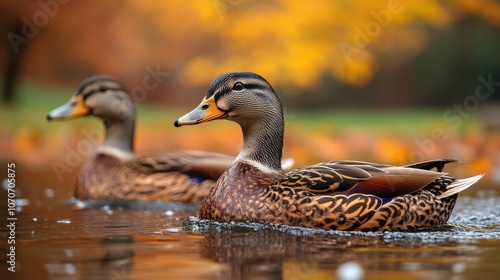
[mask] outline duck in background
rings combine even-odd
[[[74,192],[76,198],[82,200],[106,200],[110,199],[123,200],[158,201],[197,203],[201,202],[217,179],[231,164],[235,158],[222,154],[200,151],[181,151],[149,156],[135,157],[134,151],[135,103],[120,81],[112,77],[100,76],[93,76],[84,80],[78,87],[74,96],[65,104],[51,111],[47,116],[47,120],[64,120],[91,115],[102,119],[105,129],[104,143],[98,147],[96,152],[86,162],[79,173]]]
[[[458,194],[478,181],[483,175],[462,179],[455,179],[442,172],[445,165],[456,160],[440,159],[403,166],[397,166],[357,161],[330,161],[300,168],[285,173],[280,165],[282,153],[284,132],[283,110],[279,99],[270,84],[258,74],[247,72],[232,72],[221,75],[212,82],[205,97],[196,109],[176,120],[174,126],[191,125],[218,119],[226,119],[238,123],[242,130],[244,142],[241,151],[232,165],[219,179],[202,203],[198,217],[223,222],[249,222],[272,223],[321,229],[370,231],[395,230],[412,230],[440,225],[447,222],[454,207]]]

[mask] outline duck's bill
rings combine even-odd
[[[90,114],[90,111],[84,103],[82,96],[76,96],[71,98],[68,102],[61,106],[51,111],[47,116],[47,120],[62,119],[69,119],[87,115]]]
[[[221,110],[216,106],[215,101],[213,96],[207,99],[205,97],[200,104],[193,110],[187,114],[179,118],[174,122],[174,126],[179,127],[185,125],[194,125],[199,123],[206,122],[218,119],[222,119],[227,117],[227,113]]]

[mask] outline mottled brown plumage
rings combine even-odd
[[[216,119],[226,119],[236,121],[242,128],[244,140],[243,148],[235,162],[219,179],[203,202],[200,211],[200,218],[226,222],[254,222],[273,223],[314,228],[345,230],[410,230],[434,226],[446,223],[453,209],[459,192],[469,187],[480,179],[482,175],[464,179],[455,179],[442,172],[445,165],[456,160],[441,159],[417,163],[405,166],[395,166],[356,161],[332,161],[304,167],[285,173],[279,165],[283,143],[283,114],[280,101],[267,81],[255,73],[234,72],[222,75],[212,82],[207,95],[196,109],[175,121],[176,126],[199,123]]]
[[[191,151],[185,152],[175,152],[152,156],[148,156],[126,160],[104,153],[96,153],[85,163],[80,172],[75,187],[75,197],[79,199],[103,200],[108,199],[152,201],[163,201],[197,203],[201,203],[217,179],[225,169],[215,166],[206,166],[210,171],[196,168],[198,157],[201,161],[211,157],[224,163],[224,158],[217,159],[217,154],[198,152],[194,157]],[[228,165],[232,160],[228,157],[224,166]],[[191,163],[194,167],[190,168]]]
[[[133,150],[133,142],[135,123],[135,105],[132,99],[126,92],[121,82],[113,78],[101,76],[94,76],[83,81],[72,98],[64,105],[51,111],[47,119],[67,119],[90,115],[97,116],[103,120],[106,131],[104,142],[82,167],[75,186],[75,197],[84,200],[103,200],[108,199],[154,201],[172,201],[179,202],[200,203],[220,175],[230,166],[234,158],[221,154],[198,151],[182,151],[149,156],[135,157]]]

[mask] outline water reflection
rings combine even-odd
[[[355,274],[361,277],[364,271],[412,271],[416,274],[429,273],[446,277],[462,273],[465,266],[470,266],[477,262],[479,258],[473,254],[479,249],[473,244],[461,244],[457,242],[448,241],[440,243],[428,243],[390,240],[383,234],[344,234],[340,235],[330,232],[321,234],[295,235],[285,231],[277,230],[256,230],[252,227],[244,228],[238,225],[233,228],[217,229],[212,228],[202,232],[203,238],[200,251],[202,256],[227,265],[221,274],[221,279],[283,279],[307,279],[315,275],[322,277],[327,275],[331,278],[342,273],[338,268],[345,263],[357,264],[362,271]]]
[[[382,232],[368,233],[313,230],[294,227],[252,224],[233,224],[225,225],[203,221],[194,218],[198,210],[190,208],[183,209],[168,205],[96,205],[92,208],[75,209],[74,205],[45,203],[40,206],[35,202],[25,206],[19,214],[19,222],[16,232],[17,279],[24,279],[190,279],[336,279],[454,279],[484,279],[497,277],[500,270],[498,263],[500,256],[500,196],[487,196],[472,198],[461,198],[449,225],[432,231],[414,232]],[[6,279],[5,253],[0,258],[0,279]],[[6,245],[5,239],[6,233],[3,228],[0,234],[2,253]]]
[[[132,267],[133,259],[135,254],[132,246],[133,240],[132,236],[125,235],[119,236],[108,236],[104,238],[94,246],[79,244],[66,244],[72,248],[85,247],[85,249],[56,249],[50,253],[52,261],[43,266],[47,272],[50,279],[129,279],[128,276]]]

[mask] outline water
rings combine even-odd
[[[41,202],[24,201],[22,206],[18,207],[16,229],[16,273],[7,271],[7,241],[9,233],[3,226],[1,232],[0,279],[7,279],[270,279],[472,279],[497,279],[500,272],[500,196],[489,190],[459,199],[449,225],[431,231],[406,233],[398,232],[381,232],[369,233],[314,230],[285,226],[250,224],[222,224],[200,221],[196,218],[197,206],[165,203],[140,203],[124,204],[120,202],[100,203],[82,210],[83,204],[47,198]],[[3,215],[0,219],[4,222],[7,217]]]

